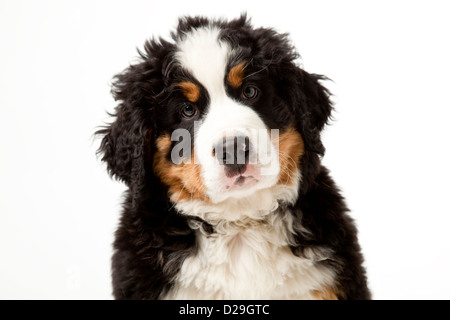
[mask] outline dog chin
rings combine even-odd
[[[222,221],[237,221],[243,219],[252,219],[259,220],[277,209],[280,203],[295,203],[298,196],[298,189],[301,178],[300,171],[295,174],[294,184],[290,185],[280,184],[278,180],[278,175],[267,175],[261,176],[261,180],[253,184],[245,184],[234,190],[226,190],[225,186],[226,182],[223,178],[218,180],[207,189],[206,194],[208,201],[200,199],[185,199],[174,203],[176,209],[181,213],[190,216],[196,216],[212,224]]]
[[[223,192],[217,193],[212,193],[209,197],[212,203],[216,203],[216,204],[220,203],[229,199],[239,199],[246,198],[252,195],[259,190],[258,185],[258,181],[253,180],[243,185],[233,185]]]

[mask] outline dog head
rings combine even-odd
[[[182,18],[170,41],[162,39],[147,41],[140,55],[140,62],[129,67],[114,78],[112,94],[119,103],[115,111],[115,121],[98,132],[103,138],[99,151],[111,175],[126,183],[137,200],[155,178],[161,182],[167,192],[167,196],[180,212],[205,218],[209,215],[223,219],[237,219],[245,215],[254,216],[283,202],[293,203],[308,185],[310,179],[317,170],[319,158],[325,152],[319,136],[332,111],[328,92],[319,82],[322,77],[308,73],[297,66],[298,55],[287,36],[266,28],[253,28],[245,16],[228,22],[197,17]]]

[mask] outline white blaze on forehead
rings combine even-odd
[[[224,80],[227,63],[231,50],[228,44],[219,40],[220,29],[216,27],[204,27],[188,32],[178,45],[178,50],[176,57],[181,66],[191,73],[206,89],[211,94],[221,95],[225,93]],[[213,99],[218,97],[210,97]]]
[[[229,60],[233,55],[233,50],[228,43],[219,39],[220,29],[216,26],[207,26],[186,33],[182,39],[178,44],[178,51],[176,54],[176,58],[179,64],[199,81],[206,90],[210,98],[209,110],[207,116],[202,120],[203,124],[203,132],[208,127],[211,134],[206,135],[213,140],[218,138],[215,133],[222,135],[222,131],[232,128],[245,128],[262,129],[266,128],[264,123],[260,117],[252,109],[237,101],[228,97],[226,93],[225,82],[227,66]]]

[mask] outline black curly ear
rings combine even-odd
[[[111,116],[115,117],[115,121],[96,132],[96,135],[102,136],[102,141],[97,153],[102,156],[102,161],[106,162],[108,174],[134,188],[142,184],[145,175],[146,159],[151,158],[146,156],[147,146],[154,130],[155,125],[153,119],[157,103],[156,97],[162,90],[163,86],[162,81],[163,59],[171,45],[153,40],[145,43],[145,52],[139,52],[141,60],[138,64],[132,65],[122,73],[115,76],[112,85],[112,94],[119,103],[114,112]]]
[[[108,173],[113,177],[121,181],[130,186],[135,182],[140,180],[140,176],[144,173],[144,146],[148,128],[142,120],[141,111],[132,109],[128,104],[120,104],[113,115],[117,118],[114,122],[102,129],[97,131],[96,134],[104,136],[97,152],[102,155],[101,161],[106,162]]]
[[[305,146],[308,150],[316,153],[323,157],[325,150],[320,138],[320,133],[330,118],[333,108],[330,99],[330,92],[319,81],[328,79],[323,76],[315,74],[311,74],[297,67],[296,74],[296,83],[297,81],[296,96],[295,111],[298,123],[299,130],[305,141]]]

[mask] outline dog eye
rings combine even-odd
[[[256,87],[252,86],[247,86],[243,88],[242,94],[244,98],[249,100],[254,99],[256,98],[258,94],[258,90]]]
[[[187,104],[183,107],[182,114],[185,118],[190,118],[194,117],[197,113],[197,110],[191,105],[187,105]]]

